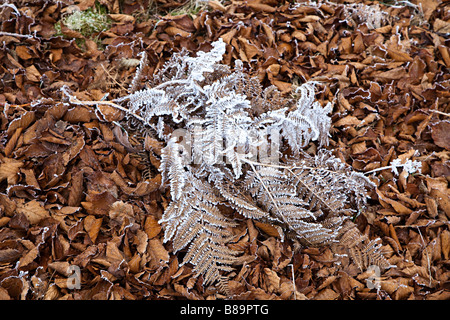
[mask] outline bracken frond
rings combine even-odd
[[[363,211],[367,203],[366,189],[374,186],[364,175],[355,172],[322,147],[327,146],[331,122],[332,103],[321,105],[315,98],[315,88],[321,84],[314,82],[307,82],[298,87],[291,97],[283,97],[275,87],[263,88],[257,79],[249,76],[244,71],[242,62],[237,61],[235,71],[220,63],[226,48],[225,43],[220,39],[213,43],[211,52],[199,52],[193,58],[185,51],[175,54],[154,77],[147,87],[110,102],[104,102],[126,112],[128,121],[135,117],[155,133],[152,137],[158,137],[163,145],[159,169],[164,184],[170,186],[171,200],[160,221],[164,228],[164,242],[171,243],[174,252],[185,251],[184,264],[191,264],[197,276],[203,275],[204,285],[217,282],[221,288],[226,288],[226,277],[239,253],[229,248],[228,244],[233,238],[233,221],[220,210],[224,205],[232,208],[242,216],[273,225],[279,231],[282,241],[285,237],[298,239],[303,245],[314,246],[339,243],[347,247],[349,254],[362,270],[372,263],[386,269],[390,265],[381,254],[379,245],[359,232],[349,218],[359,211]],[[318,153],[313,156],[305,153],[304,148],[314,142],[318,143]],[[136,89],[145,59],[144,55],[130,89]],[[291,156],[278,163],[280,151],[291,149]],[[72,102],[82,103],[66,92]],[[258,154],[261,149],[267,154]]]

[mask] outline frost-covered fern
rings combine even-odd
[[[174,252],[186,250],[183,263],[192,263],[197,276],[204,276],[204,283],[223,282],[226,272],[230,271],[238,253],[227,247],[234,234],[230,231],[235,223],[220,210],[223,205],[233,208],[240,216],[272,224],[279,232],[281,240],[285,237],[293,238],[308,246],[315,246],[337,242],[343,237],[352,257],[363,257],[383,267],[390,265],[379,254],[378,247],[370,243],[370,248],[361,244],[363,237],[348,219],[358,210],[363,210],[366,204],[366,188],[372,185],[367,178],[353,171],[328,151],[320,149],[316,156],[309,156],[302,150],[312,142],[317,141],[320,147],[327,146],[331,120],[329,114],[333,108],[330,103],[324,106],[315,100],[315,82],[307,82],[298,87],[291,97],[283,97],[275,87],[263,88],[257,79],[249,77],[244,71],[242,62],[237,60],[234,71],[220,62],[227,46],[220,40],[213,43],[210,52],[199,52],[193,58],[185,51],[174,55],[154,77],[148,87],[116,100],[129,118],[136,118],[152,129],[165,144],[162,152],[160,169],[164,184],[170,186],[171,201],[160,221],[165,231],[164,241],[172,243]]]

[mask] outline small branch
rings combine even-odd
[[[293,288],[294,294],[294,300],[297,300],[296,292],[297,292],[295,281],[294,274],[294,265],[292,264],[287,265],[290,266],[291,266],[291,270],[292,274],[291,273],[292,281]]]
[[[14,37],[29,38],[33,38],[36,36],[34,35],[28,35],[13,33],[8,32],[0,31],[0,36],[10,36]]]
[[[130,115],[131,115],[137,119],[144,123],[148,123],[147,122],[144,118],[140,116],[135,114],[126,108],[123,107],[115,103],[107,101],[82,101],[73,96],[69,96],[69,102],[76,104],[83,105],[107,105],[113,107]]]
[[[393,166],[392,165],[390,166],[386,166],[374,169],[370,171],[364,173],[364,174],[368,175],[376,172],[385,170],[390,169],[392,169]],[[396,166],[399,167],[403,167],[403,165],[398,165],[400,166]]]
[[[450,117],[450,114],[449,113],[445,113],[440,111],[431,109],[432,110],[428,110],[431,112],[442,115],[449,117]]]

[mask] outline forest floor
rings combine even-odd
[[[227,299],[215,286],[202,286],[202,277],[194,277],[191,265],[181,265],[182,257],[172,253],[170,243],[163,243],[163,231],[158,222],[170,198],[170,193],[161,187],[161,177],[156,169],[157,159],[146,166],[129,154],[114,126],[124,115],[106,106],[99,108],[68,103],[61,90],[64,86],[80,100],[93,101],[116,98],[126,94],[139,62],[139,53],[146,51],[149,62],[142,74],[141,87],[174,53],[186,48],[189,52],[208,51],[213,41],[221,38],[228,44],[223,63],[233,67],[236,59],[242,60],[246,69],[266,86],[274,85],[287,96],[294,85],[313,79],[324,84],[316,96],[320,102],[334,101],[329,149],[355,170],[364,173],[396,163],[422,164],[419,171],[409,174],[407,166],[376,171],[368,175],[377,186],[370,194],[369,208],[355,219],[359,229],[371,239],[380,238],[384,254],[394,266],[375,278],[371,272],[361,272],[349,258],[334,256],[329,247],[295,249],[291,240],[280,241],[270,226],[242,218],[239,224],[240,239],[236,246],[253,259],[235,267],[229,282],[230,299],[450,299],[450,198],[449,194],[450,158],[450,2],[438,0],[303,2],[266,0],[193,2],[189,5],[169,0],[148,1],[144,0],[9,0],[0,7],[0,299]]]

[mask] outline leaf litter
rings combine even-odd
[[[354,219],[360,230],[370,237],[381,237],[383,253],[395,267],[375,279],[369,271],[361,273],[349,257],[334,255],[329,248],[300,247],[290,240],[280,241],[277,230],[270,225],[243,219],[233,230],[237,240],[231,245],[244,251],[229,282],[229,299],[450,299],[450,264],[449,119],[450,53],[448,35],[448,1],[410,1],[392,4],[366,1],[324,2],[296,2],[264,0],[242,1],[211,1],[203,8],[184,8],[180,2],[167,0],[130,2],[76,0],[73,5],[42,0],[30,4],[15,0],[0,6],[0,61],[1,150],[0,156],[0,298],[6,299],[226,299],[217,286],[203,286],[202,277],[194,278],[191,264],[181,265],[182,255],[172,253],[170,244],[164,244],[159,220],[170,200],[170,193],[162,189],[158,170],[161,148],[157,141],[145,140],[145,150],[138,150],[137,136],[126,136],[116,123],[125,117],[122,113],[105,105],[97,109],[70,103],[61,92],[67,89],[80,100],[95,101],[123,96],[132,84],[141,52],[146,53],[148,63],[140,72],[140,83],[148,82],[172,55],[184,48],[193,53],[211,49],[211,43],[220,38],[228,45],[223,63],[233,66],[236,59],[242,60],[247,71],[266,86],[274,85],[287,96],[294,92],[295,86],[311,79],[325,84],[317,99],[325,103],[334,100],[331,146],[338,157],[358,171],[367,173],[378,188],[371,194],[370,207]],[[59,31],[56,25],[75,10],[95,10],[100,4],[107,13],[111,25],[94,35],[84,35],[65,26]],[[81,289],[71,289],[67,286],[71,268],[81,267]],[[148,151],[150,161],[144,164],[136,154]],[[419,162],[422,166],[412,173],[404,167]]]

